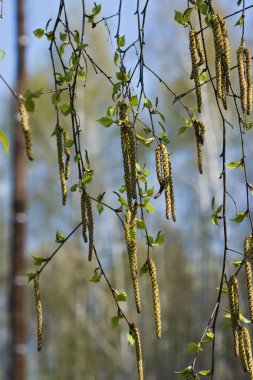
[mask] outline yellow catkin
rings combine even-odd
[[[62,134],[62,130],[60,126],[56,126],[55,132],[57,141],[58,161],[60,177],[61,188],[62,192],[62,204],[65,205],[67,200],[67,191],[65,174],[64,161],[63,149]]]
[[[217,15],[213,15],[212,18],[212,25],[214,41],[215,51],[215,60],[216,76],[217,96],[222,99],[222,58],[223,46],[224,48],[222,33],[220,23],[218,19]]]
[[[87,214],[87,224],[89,235],[89,249],[88,260],[91,261],[92,259],[93,252],[94,238],[94,229],[93,216],[92,209],[91,200],[88,194],[86,192],[85,195],[85,202]]]
[[[65,127],[64,129],[63,127],[62,131],[64,142],[64,152],[66,157],[65,164],[65,175],[66,181],[69,177],[70,173],[70,158],[71,160],[70,148],[66,147],[65,145],[68,140],[69,142],[69,137],[68,132]]]
[[[219,20],[223,41],[223,54],[222,59],[224,70],[224,75],[226,84],[225,85],[225,91],[229,94],[231,76],[230,71],[230,50],[228,36],[226,24],[222,16],[218,14],[217,13],[218,22]]]
[[[24,99],[20,94],[18,97],[20,120],[22,129],[24,137],[27,157],[28,157],[30,161],[34,160],[33,153],[32,139],[32,135],[29,123],[29,116],[24,103]]]
[[[135,148],[133,148],[134,143],[133,138],[134,140],[133,134],[129,131],[129,127],[127,124],[128,120],[127,109],[127,105],[122,101],[119,108],[119,115],[121,122],[121,145],[123,160],[125,185],[128,203],[130,210],[132,206],[132,198],[136,196],[136,177],[133,183],[132,182],[134,175],[136,176],[135,157]],[[133,162],[134,160],[134,169],[133,169]],[[133,170],[135,171],[132,175]]]
[[[246,275],[247,283],[247,287],[249,304],[249,308],[250,312],[251,320],[253,323],[253,294],[252,275],[252,269],[250,260],[253,256],[253,242],[252,235],[250,235],[245,238],[244,242],[244,246],[245,262],[244,260]]]
[[[137,362],[138,376],[138,380],[143,380],[143,367],[142,350],[140,336],[138,329],[135,325],[134,323],[132,326],[132,330],[131,332],[135,342],[136,356]]]
[[[239,351],[238,330],[240,326],[239,313],[239,296],[238,281],[235,275],[230,277],[230,279],[228,283],[228,292],[230,309],[232,326],[234,342],[234,348],[235,354],[238,358],[239,354]]]
[[[201,45],[200,35],[195,33],[196,48],[198,53],[199,58],[199,62],[196,64],[199,66],[203,65],[205,61],[204,51]]]
[[[252,70],[251,55],[248,49],[246,48],[244,49],[244,53],[246,60],[246,74],[247,92],[247,113],[249,116],[252,111]]]
[[[82,234],[84,242],[87,243],[88,240],[87,235],[87,218],[86,203],[85,199],[86,200],[85,192],[83,189],[81,196],[81,209],[82,227]]]
[[[253,378],[253,366],[252,351],[250,337],[249,333],[246,327],[243,326],[242,328],[244,339],[244,344],[247,361],[247,365],[248,371],[250,375],[250,380],[252,380]]]
[[[163,164],[164,182],[165,204],[166,202],[166,217],[169,221],[170,218],[171,206],[171,200],[170,181],[170,171],[169,158],[167,150],[164,144],[161,144],[161,148]]]
[[[128,254],[130,271],[133,284],[134,293],[136,308],[137,312],[140,313],[141,311],[141,303],[139,286],[138,277],[138,267],[137,252],[136,237],[136,233],[135,226],[130,226],[131,214],[130,210],[128,208],[126,217],[126,221],[123,222],[123,226],[125,234],[125,238]]]
[[[198,111],[200,113],[202,109],[202,100],[200,84],[199,77],[198,69],[197,56],[196,36],[194,29],[190,29],[189,35],[189,39],[190,45],[189,43],[191,57],[192,67],[192,71],[190,79],[193,79],[195,84],[195,89],[197,101]]]
[[[41,351],[42,347],[42,326],[43,322],[42,305],[40,295],[39,277],[39,273],[37,271],[34,276],[34,291],[36,304],[37,316],[37,326],[38,346],[38,351]]]
[[[247,83],[245,79],[244,70],[245,72],[244,59],[244,46],[242,45],[238,48],[237,53],[238,73],[239,77],[240,91],[241,101],[241,105],[243,112],[246,112],[247,106]]]
[[[162,158],[161,145],[158,145],[156,148],[155,152],[156,170],[157,178],[160,185],[164,184],[163,183],[163,177],[162,162]]]
[[[155,319],[156,329],[157,339],[161,338],[161,310],[160,303],[159,290],[157,276],[155,264],[153,260],[152,259],[148,259],[148,264],[151,280],[153,297],[154,309]]]
[[[128,142],[129,150],[128,152],[129,156],[130,166],[131,186],[131,195],[132,199],[136,199],[136,163],[135,146],[135,142],[134,133],[131,127],[128,127],[128,136],[129,144]]]
[[[205,128],[204,123],[200,120],[196,119],[193,121],[193,125],[195,132],[197,148],[198,165],[200,174],[203,174],[203,160],[202,147],[204,143],[205,132]]]
[[[243,328],[241,325],[238,330],[239,342],[239,353],[241,361],[243,371],[246,372],[248,372],[248,366],[247,359],[244,342],[244,337]]]
[[[173,182],[172,167],[170,159],[169,162],[169,176],[170,190],[171,208],[172,218],[175,223],[176,221],[176,208],[175,204],[174,187]]]

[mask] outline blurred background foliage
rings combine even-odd
[[[95,239],[102,262],[114,287],[128,294],[128,303],[123,306],[130,320],[136,320],[140,328],[143,345],[145,380],[177,379],[176,371],[191,363],[193,354],[187,353],[187,344],[200,339],[216,300],[223,251],[222,240],[222,227],[211,224],[211,200],[214,195],[219,206],[221,202],[220,160],[221,144],[221,128],[210,86],[205,86],[203,93],[205,108],[203,119],[207,127],[207,144],[204,150],[204,176],[198,175],[194,133],[191,129],[178,137],[178,132],[186,116],[178,103],[172,107],[173,99],[161,84],[148,74],[145,78],[148,96],[152,100],[159,96],[161,110],[168,119],[169,150],[173,152],[172,159],[178,217],[178,222],[174,225],[165,221],[163,199],[154,201],[158,211],[148,217],[148,226],[154,237],[160,229],[165,235],[164,245],[155,250],[154,257],[158,271],[162,311],[163,335],[161,341],[156,342],[151,291],[149,276],[144,274],[140,279],[143,310],[140,316],[136,317],[122,230],[115,215],[106,209],[99,217],[96,210]],[[27,285],[28,310],[27,315],[29,337],[27,346],[28,380],[126,380],[136,378],[135,351],[127,342],[127,329],[123,322],[116,328],[111,327],[111,318],[118,313],[104,280],[97,284],[90,281],[96,265],[87,262],[87,248],[83,243],[78,230],[42,274],[41,290],[44,313],[44,346],[41,354],[36,351],[36,318],[32,284]],[[31,255],[47,256],[56,248],[55,235],[57,229],[67,235],[80,221],[79,193],[71,193],[67,207],[62,208],[57,162],[55,137],[51,136],[55,126],[55,117],[50,95],[42,95],[36,102],[36,109],[31,119],[34,141],[35,161],[29,164],[27,181],[29,192],[27,251],[27,272],[34,271]],[[95,172],[95,178],[89,189],[94,196],[106,190],[105,201],[116,206],[118,198],[111,194],[123,184],[119,138],[115,129],[105,129],[94,121],[104,115],[111,102],[111,87],[103,76],[95,73],[92,67],[88,67],[88,78],[85,88],[79,88],[78,101],[83,133],[82,137],[83,147],[88,148],[91,165]],[[174,22],[174,9],[183,10],[186,2],[164,1],[150,5],[147,23],[145,55],[147,63],[179,94],[191,88],[187,29]],[[33,38],[32,30],[44,26],[49,17],[53,17],[58,5],[46,0],[44,5],[27,0],[27,16],[29,41],[29,88],[33,90],[53,88],[47,43]],[[4,378],[6,371],[8,334],[6,329],[8,315],[7,310],[9,197],[11,182],[9,159],[1,152],[0,172],[1,176],[0,192],[2,201],[0,226],[1,257],[0,278],[0,355],[2,359],[0,378]],[[222,328],[227,301],[225,295],[219,320],[216,352],[217,380],[246,379],[234,357],[231,330]],[[113,74],[111,39],[116,25],[113,20],[108,22],[111,35],[101,22],[94,30],[88,30],[88,41],[93,59],[101,64],[106,72]],[[1,83],[1,127],[10,138],[11,127],[10,97]],[[229,237],[232,248],[242,251],[243,239],[247,232],[246,226],[229,224]],[[157,191],[158,187],[154,172],[155,166],[153,149],[142,148],[139,160],[141,166],[145,161],[151,173],[149,182]],[[241,190],[242,177],[229,173],[229,190],[243,210],[244,200]],[[132,6],[124,3],[123,30],[127,38],[132,37],[135,24]],[[228,161],[237,160],[238,130],[230,130],[228,136],[230,147]],[[237,17],[228,20],[232,56],[234,61],[239,39],[234,25]],[[215,8],[224,15],[237,10],[235,1],[215,1]],[[2,47],[7,52],[0,72],[12,78],[12,74],[5,66],[11,64],[12,45]],[[210,369],[210,347],[207,345],[199,360],[200,369]],[[6,12],[0,26],[3,35],[11,14],[11,5],[6,4]],[[141,266],[145,261],[145,237],[139,244],[139,261]],[[73,25],[79,16],[78,1],[72,1],[71,7]],[[105,14],[113,14],[117,5],[109,5],[101,1]],[[206,33],[211,61],[213,56],[213,46],[211,34]],[[194,107],[195,101],[192,93],[184,99],[189,106]],[[75,183],[76,173],[73,169],[69,183],[71,187]],[[252,154],[252,143],[247,145],[248,154]],[[252,44],[252,35],[247,35],[248,45]],[[230,202],[231,218],[236,214]],[[240,259],[231,253],[230,261]],[[247,304],[242,308],[247,316]],[[134,53],[128,62],[130,68]],[[33,11],[36,17],[31,22]]]

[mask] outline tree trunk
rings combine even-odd
[[[12,380],[26,380],[26,323],[25,300],[25,259],[24,255],[26,216],[26,181],[25,177],[26,171],[26,161],[24,145],[24,140],[19,120],[15,118],[12,145],[12,208],[10,246],[10,258],[11,262],[10,281],[10,329],[11,345],[9,378]],[[25,34],[24,11],[24,0],[16,0],[16,16],[17,32],[16,37],[17,43],[16,92],[21,95],[24,91],[26,77],[25,52]],[[15,110],[14,114],[18,115],[17,104],[15,104]]]

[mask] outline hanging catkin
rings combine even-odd
[[[200,35],[195,33],[195,35],[196,47],[199,58],[199,62],[196,64],[199,66],[203,65],[205,61],[204,51],[201,45]]]
[[[189,33],[189,45],[191,57],[192,66],[192,70],[190,79],[194,80],[196,96],[197,100],[198,111],[200,114],[202,107],[202,100],[200,84],[199,77],[198,69],[197,56],[198,51],[197,51],[195,30],[192,28]]]
[[[121,101],[119,108],[119,115],[121,122],[121,144],[123,160],[124,172],[125,186],[127,195],[128,205],[131,210],[132,207],[132,200],[136,198],[136,165],[135,148],[135,144],[134,133],[132,129],[128,124],[127,106],[128,105]]]
[[[240,91],[241,101],[241,105],[243,112],[246,112],[247,106],[247,83],[245,78],[245,74],[244,55],[244,46],[242,45],[241,44],[237,51],[238,74],[239,76]]]
[[[245,238],[244,245],[244,252],[245,258],[244,262],[246,274],[247,284],[249,307],[251,319],[252,323],[253,321],[253,294],[252,275],[252,268],[250,260],[253,256],[253,242],[252,235],[250,235]]]
[[[223,40],[221,28],[217,15],[213,15],[212,18],[212,25],[214,41],[215,53],[215,60],[216,76],[217,96],[222,99],[222,60],[221,62],[223,47]]]
[[[32,135],[29,123],[29,116],[24,103],[24,99],[21,94],[20,96],[19,94],[18,99],[19,108],[20,120],[22,129],[24,137],[27,157],[28,157],[30,161],[34,160],[33,153],[32,139]]]
[[[246,327],[243,326],[242,329],[244,338],[245,346],[245,351],[246,355],[248,372],[249,372],[250,376],[250,380],[252,380],[253,378],[253,368],[252,351],[250,337],[249,333]]]
[[[172,218],[175,223],[176,221],[176,209],[175,204],[174,187],[173,182],[172,167],[170,159],[169,162],[169,176],[170,190],[171,208]]]
[[[160,303],[159,290],[157,276],[156,269],[154,261],[150,258],[148,260],[148,265],[151,279],[153,298],[154,309],[155,319],[156,329],[157,339],[161,338],[161,310]]]
[[[67,180],[69,178],[70,172],[70,160],[71,156],[70,152],[70,148],[67,147],[66,144],[69,140],[69,137],[68,132],[66,128],[63,128],[62,130],[64,142],[64,152],[66,157],[65,164],[65,179]]]
[[[223,47],[222,56],[222,62],[224,73],[223,78],[224,76],[225,85],[223,89],[223,91],[228,93],[230,88],[230,82],[231,78],[230,69],[230,52],[228,36],[226,24],[222,16],[218,14],[217,13],[217,18],[220,24],[223,42],[222,47]]]
[[[239,340],[239,355],[241,360],[242,368],[244,372],[248,372],[248,366],[247,359],[244,342],[244,335],[243,328],[241,325],[238,330]]]
[[[141,342],[139,332],[137,327],[136,327],[134,323],[132,326],[131,333],[133,337],[135,342],[136,356],[137,362],[138,376],[138,380],[143,380],[143,368],[142,351]]]
[[[247,113],[249,116],[252,111],[252,70],[251,55],[248,49],[246,48],[244,48],[244,53],[246,61],[246,76],[247,94]]]
[[[139,287],[138,276],[138,269],[137,252],[135,224],[130,224],[131,222],[131,211],[128,209],[126,213],[126,221],[122,222],[125,235],[125,239],[128,253],[130,271],[133,284],[134,293],[136,308],[137,312],[140,313],[141,311],[141,303]]]
[[[161,145],[157,145],[155,152],[156,166],[156,172],[158,181],[161,186],[163,183],[163,177],[162,160],[162,147]]]
[[[67,190],[65,174],[64,161],[63,149],[62,134],[62,128],[58,125],[57,124],[55,131],[57,143],[58,161],[59,171],[60,175],[60,179],[62,195],[62,204],[65,205],[67,200]]]
[[[230,309],[232,326],[234,342],[234,348],[235,354],[238,358],[239,354],[239,345],[238,334],[238,330],[240,326],[239,313],[239,296],[238,281],[235,275],[232,275],[230,279],[228,285],[228,292]]]
[[[37,326],[38,346],[38,351],[41,351],[42,347],[42,328],[43,320],[42,309],[42,305],[40,295],[39,276],[39,272],[36,272],[34,276],[34,291],[36,304],[37,316]]]
[[[82,234],[84,242],[87,243],[88,240],[87,235],[87,219],[86,202],[86,194],[85,190],[83,190],[81,196],[81,209],[82,227]]]
[[[169,221],[170,218],[171,206],[171,201],[170,182],[170,173],[169,158],[167,150],[164,144],[161,144],[161,148],[163,164],[164,182],[165,201],[166,205],[166,217]]]
[[[203,174],[203,161],[202,146],[204,145],[205,129],[204,123],[200,120],[196,119],[193,121],[193,125],[195,132],[197,148],[197,152],[198,164],[200,174]]]

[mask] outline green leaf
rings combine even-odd
[[[101,118],[96,120],[98,122],[102,125],[106,127],[110,127],[113,123],[113,121],[109,116],[105,116]]]
[[[119,189],[120,194],[121,193],[124,193],[125,189],[125,185],[122,185]]]
[[[109,106],[107,110],[107,116],[111,117],[115,115],[115,107],[113,106]]]
[[[79,186],[78,184],[74,184],[70,189],[71,192],[75,192]]]
[[[210,331],[208,332],[207,332],[205,337],[205,341],[208,342],[212,341],[214,338],[214,333]]]
[[[42,92],[42,90],[41,89],[37,91],[32,91],[29,89],[23,94],[25,106],[28,112],[33,112],[35,108],[35,103],[33,99],[35,98],[39,98]]]
[[[175,371],[176,374],[182,375],[186,375],[192,370],[192,366],[189,366],[180,371]]]
[[[189,8],[187,9],[186,9],[183,15],[183,24],[186,25],[189,23],[190,17],[193,10],[193,8]]]
[[[85,80],[86,78],[86,70],[83,68],[79,68],[77,72],[77,78],[81,80]]]
[[[183,18],[183,14],[180,12],[175,10],[174,20],[180,24],[184,24]]]
[[[241,160],[237,161],[232,161],[226,164],[225,165],[230,169],[234,169],[239,167],[243,167],[244,162],[242,158]]]
[[[248,324],[252,322],[248,319],[240,312],[239,314],[239,318],[241,322]]]
[[[64,143],[64,147],[66,148],[70,148],[74,143],[74,141],[70,139],[68,140]]]
[[[234,266],[234,268],[240,267],[242,263],[242,260],[238,261],[234,261],[230,263]]]
[[[222,327],[223,329],[232,327],[232,322],[230,321],[226,321],[223,325]]]
[[[117,45],[119,49],[125,45],[125,36],[119,36],[117,39]]]
[[[190,343],[189,343],[187,347],[187,351],[191,353],[199,350],[203,351],[202,350],[200,343],[196,344],[198,343],[192,343],[194,342]]]
[[[148,267],[147,261],[140,269],[140,276],[141,276],[148,272],[149,268]]]
[[[119,315],[117,315],[111,318],[112,327],[114,328],[117,327],[121,318]]]
[[[52,104],[55,105],[56,105],[60,102],[61,98],[61,96],[60,98],[61,94],[60,91],[56,91],[52,96]]]
[[[93,179],[94,173],[94,171],[90,169],[88,170],[86,170],[83,175],[82,178],[81,182],[82,182],[83,185],[88,184],[86,183],[91,183]]]
[[[70,83],[73,79],[74,72],[72,71],[74,70],[69,70],[64,76],[64,80],[66,83]]]
[[[34,260],[34,265],[38,266],[42,265],[43,261],[44,262],[48,260],[44,258],[39,256],[33,256],[32,254],[33,262]]]
[[[128,332],[127,337],[128,341],[130,345],[134,345],[135,341],[134,337],[133,336],[130,332]]]
[[[5,134],[1,131],[0,132],[0,140],[3,146],[4,151],[7,156],[9,152],[9,143],[8,139]]]
[[[3,60],[5,56],[5,52],[1,49],[0,50],[0,60]]]
[[[66,42],[65,41],[67,37],[67,33],[62,33],[61,31],[60,35],[60,39],[62,42]]]
[[[131,97],[130,100],[130,104],[133,106],[138,106],[139,102],[137,95],[135,95]]]
[[[114,58],[114,62],[115,66],[117,66],[119,57],[119,54],[116,52],[115,51]]]
[[[80,42],[80,36],[79,31],[75,30],[74,32],[75,32],[74,36],[74,40],[78,45]]]
[[[96,207],[98,211],[99,215],[103,212],[103,208],[104,209],[102,204],[100,203],[98,203]]]
[[[101,279],[101,273],[99,273],[95,271],[91,279],[89,280],[92,282],[96,283],[100,281]]]
[[[98,15],[101,11],[101,4],[97,4],[99,5],[95,5],[95,6],[92,11],[92,12],[94,16]]]
[[[31,273],[26,273],[27,279],[28,284],[30,282],[34,279],[35,273],[33,273],[29,272]]]
[[[155,240],[155,244],[160,245],[162,245],[164,242],[164,234],[161,233],[161,231],[159,231]]]
[[[244,221],[245,217],[249,216],[248,215],[248,212],[247,211],[242,213],[237,214],[235,218],[229,220],[237,223],[240,223]]]
[[[211,219],[213,224],[218,225],[218,220],[217,215],[213,214]]]
[[[60,106],[60,110],[61,112],[64,116],[68,116],[71,112],[71,106],[68,102],[67,104],[64,104]]]
[[[117,291],[115,298],[116,301],[119,302],[126,302],[127,300],[127,294],[124,292],[120,292],[118,293]]]
[[[245,17],[246,16],[242,15],[241,16],[237,21],[235,24],[235,26],[242,26],[244,22]]]
[[[204,71],[202,70],[199,76],[199,80],[200,84],[204,84],[206,82],[207,78],[207,71]]]
[[[198,375],[205,376],[210,376],[211,374],[211,370],[202,370],[198,372],[200,374]]]
[[[152,203],[148,203],[145,205],[145,209],[149,214],[154,212],[155,210],[156,212],[156,207],[151,204]]]
[[[237,3],[238,6],[240,6],[242,2],[242,0],[238,0]]]
[[[42,38],[44,35],[44,29],[40,28],[37,29],[33,31],[33,32],[36,38]]]
[[[184,133],[188,128],[189,127],[184,126],[180,128],[178,132],[178,135],[180,135]]]
[[[146,227],[145,222],[143,219],[138,219],[137,222],[137,228],[139,229],[143,229],[144,231]]]
[[[63,235],[61,232],[57,231],[56,234],[55,242],[58,243],[62,243],[65,239],[64,233]]]
[[[128,206],[128,204],[125,198],[121,197],[118,198],[118,199],[121,204],[125,206]]]
[[[151,109],[153,108],[152,102],[147,98],[144,98],[144,107]]]

